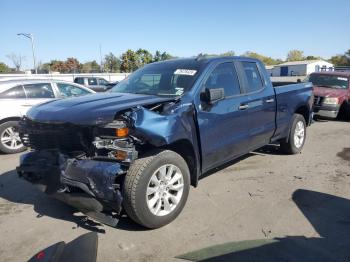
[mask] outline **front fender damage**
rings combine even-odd
[[[174,106],[161,113],[153,111],[144,107],[138,107],[123,114],[123,118],[127,120],[131,128],[131,135],[142,144],[148,144],[156,148],[166,147],[170,147],[179,141],[186,141],[188,145],[191,145],[191,155],[181,155],[188,162],[192,162],[191,177],[193,175],[192,184],[196,186],[201,170],[200,147],[198,141],[198,136],[196,122],[196,114],[195,107],[190,103],[187,104],[182,104],[178,106]],[[183,152],[187,150],[182,148],[178,151]]]

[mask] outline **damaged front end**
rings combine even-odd
[[[42,151],[35,151],[27,153],[21,156],[20,165],[17,169],[19,176],[36,185],[42,191],[76,208],[89,216],[109,225],[114,226],[117,224],[118,220],[116,216],[120,214],[122,206],[122,197],[120,189],[120,184],[117,184],[118,177],[126,172],[120,163],[115,162],[99,161],[88,159],[82,159],[72,158],[55,150],[44,150]]]
[[[123,121],[114,121],[106,125],[90,127],[80,127],[69,124],[60,124],[38,123],[25,117],[20,123],[20,136],[25,145],[30,147],[32,151],[22,155],[20,159],[20,164],[16,171],[20,177],[36,185],[44,192],[72,206],[103,223],[113,226],[117,224],[122,208],[122,195],[121,190],[123,178],[129,166],[138,156],[133,142],[128,133],[128,128]]]
[[[51,121],[36,121],[34,116],[24,117],[20,123],[20,134],[22,141],[31,151],[21,156],[20,164],[17,170],[20,177],[36,185],[44,192],[76,208],[91,217],[107,225],[116,226],[118,218],[122,211],[123,200],[122,193],[124,179],[130,166],[135,160],[155,148],[159,148],[171,145],[174,141],[185,140],[192,141],[198,153],[196,130],[193,119],[194,113],[192,105],[188,104],[179,106],[173,99],[161,103],[135,107],[120,111],[114,115],[114,120],[102,123],[97,121],[87,124],[76,124]],[[187,159],[195,167],[199,166],[199,154]],[[193,169],[194,174],[198,175],[199,169]]]

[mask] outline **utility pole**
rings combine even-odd
[[[33,58],[33,62],[35,73],[36,74],[37,74],[36,59],[35,55],[34,40],[34,35],[30,33],[19,33],[16,35],[21,35],[30,39],[31,40],[32,50]]]
[[[102,51],[101,44],[99,45],[100,57],[100,72],[102,73],[103,72],[102,59]]]

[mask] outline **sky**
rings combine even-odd
[[[279,0],[172,0],[131,0],[127,1],[111,0],[68,0],[51,1],[47,0],[0,0],[0,61],[13,66],[7,55],[13,53],[25,56],[24,69],[32,66],[32,57],[30,40],[16,33],[33,33],[37,60],[44,63],[54,59],[64,60],[68,57],[75,57],[81,62],[100,60],[100,46],[103,55],[111,52],[118,56],[128,49],[144,48],[153,52],[157,50],[164,51],[179,57],[188,57],[203,53],[217,54],[232,50],[238,55],[250,50],[275,58],[285,59],[289,49],[302,49],[305,55],[312,55],[328,58],[336,54],[342,54],[350,48],[350,21],[349,16],[350,0],[293,0],[287,1]]]

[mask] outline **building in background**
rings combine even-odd
[[[268,74],[268,75],[272,76],[272,72],[274,67],[273,65],[265,65],[266,70]]]
[[[334,65],[328,62],[321,60],[306,60],[304,61],[298,61],[288,62],[277,65],[275,65],[272,69],[268,70],[271,76],[277,77],[282,76],[305,76],[310,74],[310,73],[322,71],[333,71],[334,69]]]

